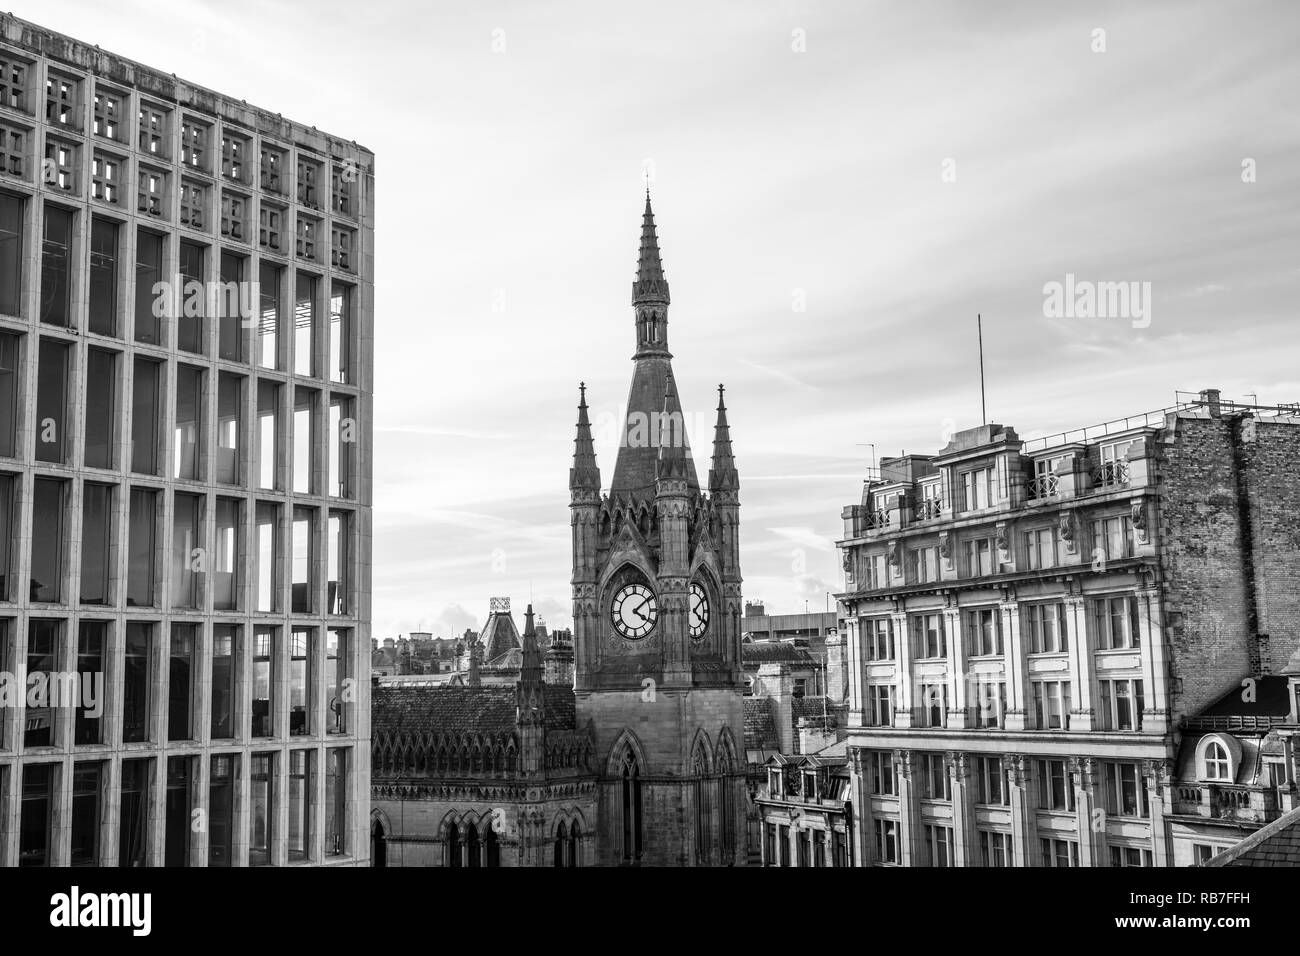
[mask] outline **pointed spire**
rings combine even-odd
[[[733,455],[724,398],[725,387],[720,383],[718,389],[719,399],[711,465],[709,476],[709,490],[737,490],[739,482]]]
[[[637,272],[633,290],[632,304],[655,303],[667,305],[670,301],[668,283],[664,276],[648,186],[647,185],[645,210],[643,216]]]
[[[529,603],[525,616],[525,628],[522,641],[521,680],[527,680],[532,670],[537,672],[537,680],[540,681],[542,660],[537,638],[537,633],[535,625],[533,607]]]
[[[586,490],[598,493],[600,488],[600,475],[594,449],[594,445],[585,397],[585,382],[580,384],[580,402],[578,408],[577,434],[575,440],[574,462],[570,472],[569,490]]]
[[[684,472],[680,463],[683,458],[689,456],[689,446],[686,434],[684,418],[678,406],[671,369],[666,371],[664,396],[655,439],[657,445],[656,478],[680,477]]]

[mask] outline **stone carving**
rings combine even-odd
[[[1148,543],[1148,529],[1146,519],[1146,509],[1141,498],[1131,500],[1130,509],[1131,522],[1138,542],[1144,544]]]
[[[1067,553],[1072,554],[1076,553],[1075,533],[1076,531],[1075,520],[1073,511],[1067,510],[1060,513],[1058,521],[1058,533],[1066,547]]]

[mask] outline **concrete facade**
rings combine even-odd
[[[83,673],[104,681],[104,710],[98,722],[83,708],[44,708],[23,697],[0,709],[0,865],[233,865],[364,864],[368,857],[369,702],[374,156],[363,147],[4,14],[0,18],[0,129],[5,151],[0,166],[0,513],[0,668],[22,681],[33,672]]]

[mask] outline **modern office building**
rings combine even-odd
[[[0,14],[0,865],[219,866],[366,863],[368,856],[373,157],[366,149],[10,16]]]
[[[1012,428],[991,424],[958,432],[938,454],[887,459],[844,514],[844,594],[850,682],[849,755],[858,818],[856,859],[865,865],[1084,866],[1192,865],[1296,806],[1297,650],[1300,646],[1300,487],[1300,407],[1244,406],[1223,402],[1215,389],[1175,407],[1047,438],[1022,441]]]

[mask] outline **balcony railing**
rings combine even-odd
[[[1179,785],[1175,791],[1174,812],[1178,814],[1263,824],[1277,818],[1279,814],[1279,803],[1277,793],[1275,789],[1253,788],[1228,784],[1205,783],[1198,785]]]
[[[919,522],[941,518],[943,514],[942,502],[938,499],[923,498],[916,503],[914,520]]]
[[[879,509],[868,513],[867,520],[867,527],[873,529],[884,529],[890,527],[891,523],[891,511],[886,509]]]
[[[1028,488],[1028,495],[1031,500],[1039,500],[1057,496],[1059,488],[1059,478],[1055,475],[1040,475],[1030,482]]]
[[[1129,484],[1130,477],[1129,464],[1125,461],[1113,461],[1104,463],[1094,474],[1094,483],[1097,488],[1125,486]]]
[[[1187,717],[1183,719],[1183,727],[1187,730],[1210,731],[1252,730],[1267,730],[1272,727],[1288,723],[1288,717],[1284,715],[1216,715]]]

